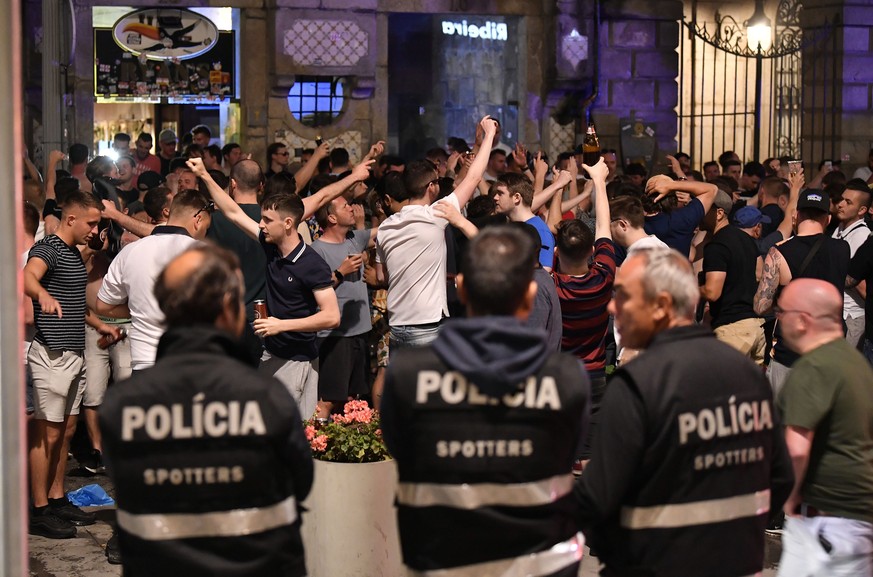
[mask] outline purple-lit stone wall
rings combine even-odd
[[[679,41],[678,20],[682,18],[682,1],[641,2],[630,0],[622,2],[605,2],[603,8],[600,35],[600,70],[599,95],[592,108],[592,117],[596,121],[602,147],[619,148],[620,128],[618,119],[635,116],[654,128],[659,151],[662,155],[676,150],[677,115],[675,109],[678,92],[677,78],[679,67],[676,49]]]
[[[804,158],[816,163],[822,158],[830,156],[841,158],[844,172],[849,176],[859,167],[866,165],[868,153],[873,145],[873,35],[873,0],[803,0],[802,24],[805,30],[812,29],[836,18],[838,22],[831,37],[804,52],[803,86],[804,94],[815,95],[817,99],[804,98],[803,149]],[[823,100],[826,106],[820,110]]]

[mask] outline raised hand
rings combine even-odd
[[[647,195],[655,197],[653,202],[658,202],[669,194],[673,189],[673,180],[669,177],[665,175],[657,175],[652,177],[647,181],[645,191]]]
[[[187,159],[186,164],[189,168],[196,176],[201,178],[207,175],[207,171],[203,162],[201,158],[192,158],[188,160]]]
[[[542,152],[538,151],[535,158],[534,163],[534,175],[546,174],[548,170],[548,163],[542,159]]]
[[[605,181],[608,174],[609,170],[603,158],[601,156],[595,166],[591,166],[584,164],[582,166],[588,173],[592,180],[600,180]],[[570,166],[576,163],[570,162]]]
[[[365,160],[371,159],[375,159],[383,154],[384,150],[385,142],[383,141],[378,141],[370,147],[369,151],[366,156]]]
[[[351,175],[358,181],[362,181],[366,179],[370,176],[370,168],[376,160],[370,159],[363,161],[354,167]]]

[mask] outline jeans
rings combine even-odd
[[[418,347],[427,345],[434,341],[437,337],[440,329],[441,322],[437,322],[419,325],[412,325],[390,326],[390,343],[389,350],[398,350],[405,347]]]
[[[873,573],[873,524],[846,518],[829,516],[812,517],[787,517],[782,538],[783,550],[777,577],[871,577]]]
[[[864,342],[863,353],[869,362],[873,365],[873,342],[870,338],[866,338]]]
[[[791,368],[771,359],[767,369],[766,375],[773,391],[773,396],[774,400],[777,398],[791,370]]]

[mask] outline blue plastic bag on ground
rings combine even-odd
[[[96,506],[115,505],[114,501],[99,484],[91,484],[67,493],[67,497],[72,504],[78,506]]]

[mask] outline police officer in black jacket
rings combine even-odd
[[[125,576],[220,575],[224,577],[298,577],[306,574],[299,522],[299,503],[309,493],[314,468],[298,410],[283,384],[245,364],[246,355],[237,341],[245,322],[242,278],[236,256],[222,248],[210,246],[190,249],[171,261],[156,281],[155,294],[169,328],[160,340],[156,364],[109,390],[99,413],[106,455],[117,492],[117,520]]]
[[[602,424],[593,440],[592,457],[574,489],[580,505],[579,525],[605,565],[603,576],[681,576],[738,577],[762,572],[764,557],[764,533],[769,511],[778,511],[792,489],[793,475],[767,380],[750,360],[716,339],[708,329],[692,324],[700,291],[687,258],[667,248],[636,252],[620,268],[610,309],[623,342],[630,348],[647,350],[614,373],[601,407]]]
[[[539,248],[519,229],[497,226],[486,228],[473,239],[457,279],[458,293],[470,318],[447,322],[432,346],[404,349],[391,357],[381,409],[384,438],[399,467],[398,520],[404,562],[416,576],[576,576],[584,543],[575,526],[571,467],[587,421],[589,382],[577,358],[548,350],[545,333],[523,325],[537,291],[532,275]]]

